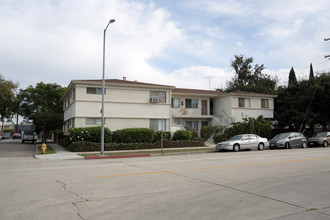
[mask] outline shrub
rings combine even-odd
[[[118,130],[114,132],[113,133],[113,141],[117,143],[151,143],[153,140],[154,136],[154,132],[152,129],[144,128],[128,128],[126,129]]]
[[[69,128],[68,131],[71,143],[72,142],[84,141],[89,142],[101,142],[101,127],[99,126],[95,127],[91,127],[77,128]],[[111,133],[109,129],[105,127],[104,130],[104,142],[107,143],[111,142]]]
[[[174,134],[172,139],[173,141],[180,140],[191,140],[192,138],[192,133],[188,130],[177,130]]]
[[[269,138],[271,131],[271,123],[263,118],[263,116],[259,116],[257,119],[251,118],[247,118],[243,119],[243,122],[232,123],[229,127],[221,130],[223,131],[215,135],[213,139],[215,143],[216,143],[227,140],[231,137],[232,137],[239,134],[244,134],[248,133],[255,134],[260,135],[258,136]]]
[[[196,139],[200,136],[199,135],[198,131],[194,130],[189,131],[191,132],[192,138],[192,139]]]
[[[70,145],[70,140],[69,136],[61,134],[61,135],[58,136],[58,144],[66,148]]]
[[[154,135],[153,142],[156,142],[161,140],[161,134],[162,132],[160,131],[156,131],[158,132],[154,132]],[[171,140],[171,132],[163,132],[163,136],[163,140]]]
[[[201,138],[205,141],[207,140],[215,133],[216,127],[210,126],[203,126],[201,129]]]
[[[214,144],[215,143],[217,143],[228,140],[230,137],[228,137],[224,134],[215,134],[213,137]]]
[[[106,143],[104,146],[104,150],[107,151],[128,150],[149,149],[157,149],[161,148],[161,143],[159,142],[155,142],[157,143]],[[96,151],[100,151],[100,143],[90,142],[75,142],[70,144],[67,148],[69,150],[73,152],[83,152]],[[163,147],[166,148],[192,147],[206,146],[205,145],[203,141],[175,141],[165,140],[163,143]]]

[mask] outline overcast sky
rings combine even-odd
[[[329,0],[278,0],[274,1],[258,0],[241,1],[235,0],[81,0],[0,0],[0,72],[5,78],[19,83],[21,89],[31,85],[35,86],[37,82],[56,83],[66,87],[73,79],[102,79],[102,63],[103,31],[110,19],[117,19],[108,28],[106,38],[106,78],[120,79],[125,76],[129,80],[169,85],[184,88],[209,89],[209,80],[211,89],[224,87],[234,74],[230,66],[234,54],[243,54],[247,57],[253,57],[255,64],[264,64],[266,68],[265,73],[278,77],[282,84],[287,82],[290,68],[294,67],[298,78],[308,77],[309,65],[313,63],[315,72],[322,71],[330,71],[330,61],[323,57],[330,53],[330,41],[324,41],[325,37],[330,37],[330,7]]]

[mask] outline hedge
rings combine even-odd
[[[162,132],[160,131],[156,131],[158,132],[154,132],[154,135],[153,142],[161,141],[161,136]],[[163,132],[163,140],[171,140],[171,132]]]
[[[144,128],[126,128],[128,129],[123,129],[114,131],[112,136],[113,140],[113,142],[118,143],[152,143],[153,141],[154,136],[154,132],[152,129]]]
[[[175,131],[175,132],[172,139],[173,141],[180,140],[191,140],[193,137],[193,135],[191,131],[187,130],[179,130]]]
[[[160,141],[155,143],[106,143],[104,146],[104,150],[107,151],[130,150],[149,149],[161,149],[161,145]],[[70,144],[67,148],[69,150],[73,152],[83,152],[96,151],[100,151],[100,143],[90,142],[75,142]],[[202,141],[192,141],[194,140],[188,141],[171,141],[167,140],[163,142],[163,147],[165,148],[188,147],[192,147],[205,146],[204,142]]]
[[[101,140],[101,127],[99,126],[95,126],[97,127],[93,127],[73,128],[69,128],[68,131],[71,143],[72,142],[84,141],[89,142],[100,142]],[[104,142],[106,143],[110,143],[111,141],[111,134],[110,130],[106,127],[104,129]]]

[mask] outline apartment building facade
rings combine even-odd
[[[175,88],[174,86],[145,83],[134,81],[112,79],[105,81],[105,126],[112,131],[125,128],[136,128],[141,127],[174,132],[176,130],[188,127],[195,130],[200,131],[201,127],[207,125],[228,125],[233,122],[241,121],[245,117],[257,117],[262,114],[265,118],[273,118],[274,106],[274,99],[275,95],[241,92],[230,93],[205,90]],[[94,126],[101,125],[102,84],[102,80],[72,80],[63,95],[63,107],[65,124],[63,129],[65,132],[69,128]]]

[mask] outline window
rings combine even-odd
[[[87,87],[87,94],[102,94],[102,88]],[[104,94],[106,94],[106,89],[104,89]]]
[[[248,98],[240,98],[238,99],[239,105],[239,107],[248,108],[250,108],[250,99]]]
[[[186,126],[193,130],[199,131],[198,130],[198,121],[186,121],[185,124]]]
[[[209,125],[208,121],[202,121],[202,127],[207,126]]]
[[[186,108],[198,108],[198,99],[185,99],[185,104]]]
[[[164,91],[150,91],[150,102],[155,102],[166,103],[166,92]]]
[[[89,125],[101,125],[101,123],[102,119],[100,118],[86,118],[86,124]]]
[[[269,108],[269,104],[268,99],[261,99],[261,108]]]
[[[73,100],[75,100],[75,88],[74,87],[72,94],[73,94],[73,98],[72,96]]]
[[[150,123],[149,128],[156,131],[162,131],[160,130],[166,131],[166,120],[164,119],[150,119]]]
[[[172,98],[172,108],[180,108],[180,98]]]

